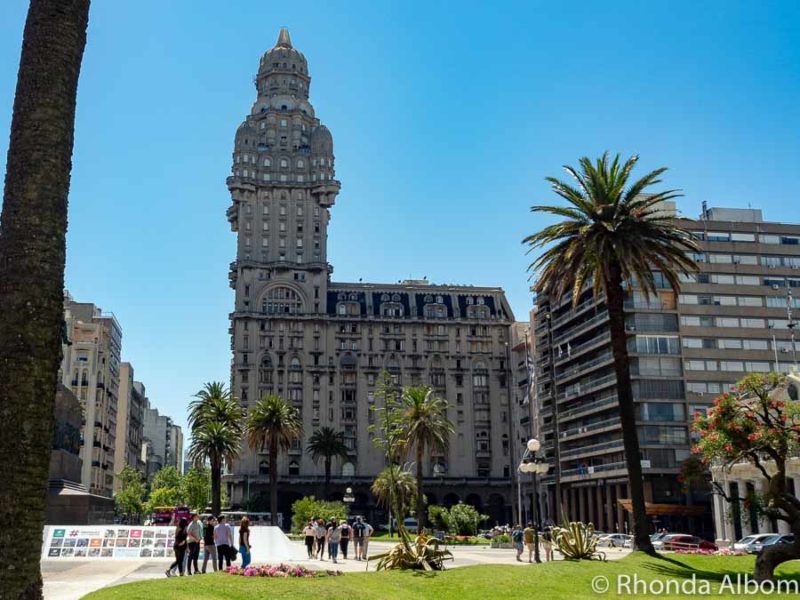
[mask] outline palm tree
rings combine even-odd
[[[249,413],[247,424],[247,437],[250,447],[258,451],[268,450],[269,460],[270,492],[270,501],[272,525],[277,525],[277,465],[279,450],[287,451],[292,442],[302,438],[302,423],[296,409],[285,402],[280,396],[269,394],[263,397]]]
[[[325,481],[324,486],[326,500],[331,477],[332,458],[338,457],[344,460],[348,459],[348,449],[344,440],[344,433],[335,431],[333,428],[325,426],[315,431],[309,438],[307,452],[312,455],[312,460],[316,463],[320,458],[324,458],[325,476]]]
[[[453,425],[446,416],[447,401],[435,395],[429,387],[412,387],[404,389],[401,399],[403,437],[405,438],[404,453],[408,457],[415,453],[417,489],[416,514],[418,525],[418,533],[422,533],[425,523],[423,484],[423,463],[426,450],[446,453],[449,446],[449,437],[454,431]]]
[[[371,486],[371,490],[377,500],[378,505],[388,510],[390,514],[390,521],[393,515],[398,520],[398,527],[402,526],[403,520],[417,501],[417,483],[413,474],[399,465],[392,464],[384,468],[378,475]]]
[[[588,157],[580,159],[580,169],[564,167],[575,183],[571,184],[552,177],[547,179],[555,193],[568,202],[569,206],[534,206],[531,210],[555,215],[564,219],[523,240],[532,249],[549,246],[528,268],[538,277],[534,289],[547,297],[551,307],[569,290],[575,306],[585,286],[591,284],[595,298],[604,293],[608,314],[625,456],[629,477],[635,548],[653,553],[645,510],[639,443],[637,435],[624,314],[625,286],[639,288],[648,298],[656,293],[654,270],[658,270],[677,296],[680,285],[679,276],[696,270],[696,265],[688,254],[698,249],[688,232],[679,228],[662,203],[680,196],[674,189],[657,193],[644,193],[648,188],[661,182],[659,178],[666,169],[660,168],[631,183],[629,177],[639,158],[635,156],[620,164],[619,154],[611,162],[607,153],[593,163]]]
[[[221,508],[221,482],[222,468],[225,462],[229,463],[238,456],[244,432],[243,412],[238,402],[230,393],[224,384],[219,382],[205,383],[203,389],[195,395],[196,399],[189,404],[189,423],[192,434],[192,439],[188,454],[190,460],[201,466],[207,459],[211,468],[212,494],[212,514],[219,515]]]
[[[31,0],[24,30],[7,157],[2,214],[0,220],[0,371],[6,384],[0,394],[0,421],[9,434],[0,436],[0,457],[5,465],[15,465],[5,473],[0,495],[4,526],[3,540],[27,540],[24,544],[0,543],[0,589],[5,598],[42,598],[40,556],[50,456],[53,441],[55,396],[64,332],[63,327],[64,277],[68,199],[73,145],[77,87],[88,25],[89,0]]]

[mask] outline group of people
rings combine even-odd
[[[523,551],[527,548],[528,556],[528,562],[533,563],[532,559],[534,551],[536,531],[530,521],[524,529],[518,524],[514,525],[511,532],[511,538],[516,550],[516,561],[522,562]],[[540,549],[544,552],[545,560],[549,561],[553,560],[553,541],[550,527],[547,527],[539,536]]]
[[[359,515],[352,523],[345,520],[340,522],[336,519],[331,519],[327,522],[321,518],[312,518],[302,531],[309,559],[325,560],[324,556],[326,548],[329,556],[333,563],[337,563],[340,549],[344,559],[348,559],[348,550],[351,539],[353,541],[356,560],[366,560],[369,539],[375,529]]]
[[[203,524],[195,513],[188,522],[184,517],[177,523],[173,547],[175,560],[165,573],[169,578],[179,571],[180,576],[206,573],[208,563],[211,559],[213,571],[221,570],[224,562],[228,568],[236,560],[237,552],[233,527],[228,523],[225,516],[208,517]],[[251,560],[251,552],[249,522],[248,517],[243,517],[239,525],[238,538],[238,552],[242,558],[242,568],[247,567]],[[201,540],[204,548],[202,571],[198,564]]]

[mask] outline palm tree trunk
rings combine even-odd
[[[221,511],[221,460],[215,457],[211,462],[211,473],[212,511],[211,509],[212,515],[218,516]]]
[[[606,301],[609,314],[609,325],[617,384],[617,390],[626,465],[628,471],[632,513],[633,549],[641,550],[651,554],[655,553],[649,536],[650,528],[646,515],[640,452],[630,371],[630,363],[627,348],[627,336],[625,328],[624,299],[621,270],[619,264],[611,264],[609,270],[609,274],[606,284]]]
[[[65,242],[77,87],[88,25],[89,0],[31,0],[25,28],[13,111],[0,230],[0,378],[5,384],[0,392],[0,419],[7,434],[0,437],[0,460],[7,466],[0,492],[0,522],[4,523],[0,543],[0,589],[4,598],[42,598],[40,557],[49,465],[53,436],[55,398],[62,343]]]
[[[325,470],[324,493],[324,500],[328,500],[328,496],[331,477],[331,472],[332,462],[330,457],[326,457],[324,464]]]
[[[273,526],[277,526],[277,510],[278,506],[277,493],[277,485],[278,453],[277,440],[272,440],[270,443],[269,455],[270,469],[270,499],[271,523]]]
[[[418,442],[416,450],[416,474],[417,486],[416,515],[418,525],[417,528],[417,533],[421,534],[425,525],[424,501],[423,488],[423,453],[424,449],[422,444]]]

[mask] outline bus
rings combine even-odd
[[[183,518],[190,520],[192,514],[188,506],[159,506],[154,508],[151,520],[152,525],[157,526],[168,526],[175,525]]]

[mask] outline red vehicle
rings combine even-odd
[[[697,549],[704,550],[718,550],[717,546],[713,543],[693,535],[681,534],[670,534],[653,543],[657,550],[665,550],[669,551],[682,550],[693,550]]]
[[[153,514],[152,524],[156,526],[167,526],[176,525],[184,517],[188,522],[191,518],[191,512],[188,506],[178,506],[176,507],[166,506],[155,507]]]

